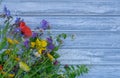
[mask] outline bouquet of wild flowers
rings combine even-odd
[[[14,23],[12,23],[13,18],[10,14],[10,12],[5,6],[4,9],[4,13],[0,15],[5,19],[4,24],[5,25],[1,31],[0,32],[2,35],[0,43],[0,78],[75,78],[75,77],[83,74],[88,72],[88,68],[84,65],[78,66],[70,66],[66,65],[63,67],[57,59],[61,56],[57,53],[57,52],[62,45],[62,40],[66,39],[67,35],[63,33],[62,34],[58,34],[56,37],[52,36],[48,30],[50,29],[50,25],[49,24],[46,20],[42,20],[41,25],[41,27],[37,27],[34,31],[31,30],[22,19],[18,18],[16,19]]]

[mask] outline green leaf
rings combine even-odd
[[[59,58],[61,56],[57,53],[55,53],[54,56],[55,59]]]
[[[65,40],[67,36],[65,33],[62,33],[61,35]]]
[[[76,78],[74,77],[79,76],[83,74],[88,72],[88,68],[84,65],[78,66],[79,65],[75,66],[69,66],[69,68],[64,69],[66,70],[66,74],[68,78]]]
[[[6,38],[3,38],[2,42],[0,42],[0,50],[1,50],[6,46],[7,42],[6,43]]]
[[[7,22],[2,32],[2,35],[6,36],[6,34],[8,30],[9,26],[9,22]]]
[[[56,46],[53,51],[58,51],[59,50],[59,46]]]
[[[28,75],[26,75],[22,78],[30,78],[30,76]]]

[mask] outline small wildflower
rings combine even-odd
[[[46,30],[49,26],[48,22],[46,20],[42,20],[41,25],[42,23],[42,29]]]
[[[38,38],[37,38],[35,42],[36,45],[39,46],[41,45],[41,43]]]
[[[48,49],[53,50],[55,48],[54,44],[50,43],[47,47]]]
[[[21,69],[27,72],[30,71],[30,67],[25,63],[23,62],[19,62],[19,65]]]
[[[11,15],[10,10],[7,10],[6,15],[6,16],[10,17]]]
[[[32,30],[25,24],[26,23],[22,21],[21,23],[20,21],[20,26],[19,27],[21,31],[22,34],[27,38],[31,37],[32,35]]]
[[[4,12],[5,16],[10,17],[11,16],[10,11],[10,9],[9,11],[5,5],[4,8]]]
[[[20,28],[15,28],[14,31],[15,32],[17,33],[21,31]]]
[[[4,13],[8,12],[7,11],[7,7],[5,5],[3,11],[4,9]]]
[[[8,43],[12,45],[15,44],[19,44],[19,43],[16,39],[12,40],[11,38],[7,38]]]
[[[0,71],[3,70],[3,66],[1,64],[0,67]]]
[[[20,58],[17,57],[13,58],[17,61],[20,61]]]
[[[11,38],[7,38],[8,43],[13,45],[14,43],[14,42]]]
[[[8,74],[9,77],[12,78],[16,75],[14,74]]]
[[[47,38],[48,45],[47,48],[51,50],[53,50],[55,46],[54,46],[52,38]]]
[[[9,55],[11,52],[11,51],[12,50],[8,49],[5,51],[6,52],[4,53]]]
[[[53,64],[55,65],[59,65],[57,64],[59,63],[56,59]]]
[[[41,49],[42,50],[46,50],[47,42],[46,40],[40,40],[38,39],[35,41],[36,47],[39,51]]]
[[[20,18],[16,18],[15,22],[17,25],[20,21]]]
[[[38,52],[40,54],[42,54],[42,49],[39,49]]]
[[[33,54],[37,57],[40,57],[40,54],[37,52],[36,52]]]
[[[52,38],[47,38],[48,43],[52,43],[53,42]]]
[[[37,33],[33,33],[32,35],[32,39],[33,38],[37,37],[38,34]]]
[[[41,40],[41,43],[42,47],[46,47],[47,45],[47,44],[46,40]]]
[[[32,48],[36,47],[35,46],[35,42],[32,42],[30,43]]]
[[[16,74],[8,74],[8,78],[13,78],[15,75]],[[7,74],[7,72],[2,71],[1,73],[3,74]]]
[[[54,57],[49,53],[47,53],[48,58],[52,61],[54,60]]]
[[[29,46],[29,40],[25,40],[24,43],[24,45],[27,49]]]

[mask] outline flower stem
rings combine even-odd
[[[48,60],[47,58],[46,61],[42,64],[40,68],[33,73],[30,77],[30,78],[36,74],[43,66]]]

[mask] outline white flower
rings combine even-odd
[[[33,54],[37,57],[38,57],[42,56],[37,52],[36,52]]]

